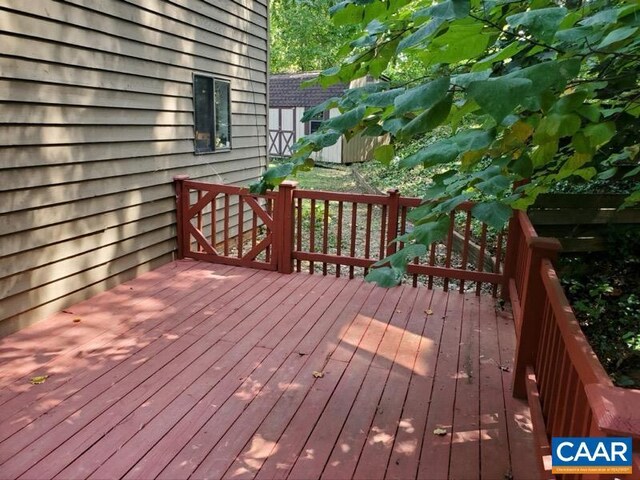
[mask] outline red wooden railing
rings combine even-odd
[[[455,280],[460,291],[465,291],[469,282],[475,282],[475,292],[479,295],[484,284],[489,285],[494,297],[500,284],[503,296],[511,301],[517,338],[513,380],[514,396],[528,399],[539,450],[540,477],[550,477],[549,464],[543,460],[550,455],[549,441],[552,436],[632,436],[634,440],[634,478],[640,478],[640,392],[615,387],[597,359],[575,318],[552,264],[560,248],[557,239],[539,237],[525,212],[517,212],[509,224],[507,249],[503,255],[504,232],[491,232],[486,224],[476,225],[471,220],[471,203],[464,203],[450,214],[450,227],[446,240],[430,246],[426,255],[416,259],[407,269],[415,286],[421,278],[430,288],[437,277],[446,291]],[[259,196],[251,194],[245,188],[190,181],[187,177],[176,177],[179,256],[243,266],[276,270],[285,273],[305,270],[314,273],[342,275],[343,270],[352,278],[358,269],[365,273],[377,261],[394,252],[398,245],[391,240],[411,230],[408,213],[422,203],[421,199],[401,197],[397,191],[390,191],[387,196],[298,190],[293,182],[283,182],[278,191]],[[365,213],[362,223],[358,211]]]
[[[261,196],[250,194],[247,190],[232,186],[191,181],[185,175],[174,178],[176,184],[178,256],[225,264],[270,270],[278,270],[278,247],[279,241],[275,238],[279,231],[276,227],[279,212],[274,212],[276,195],[271,192]]]
[[[510,240],[507,255],[507,282],[518,338],[513,380],[514,396],[528,399],[539,449],[541,476],[549,476],[548,466],[541,460],[550,455],[549,440],[554,436],[632,436],[634,440],[634,478],[640,478],[640,391],[615,387],[590,346],[575,317],[552,264],[560,246],[556,239],[538,237],[526,214],[520,211],[512,219],[509,232]]]
[[[177,177],[179,256],[234,265],[277,270],[284,273],[306,270],[316,273],[354,276],[361,273],[366,274],[373,264],[396,251],[398,245],[391,241],[414,227],[408,219],[409,212],[423,202],[417,198],[402,197],[395,189],[386,195],[376,195],[298,190],[294,182],[284,182],[277,191],[259,196],[250,194],[246,188],[195,182],[185,177]],[[464,203],[450,213],[450,227],[446,240],[432,244],[424,258],[416,258],[407,270],[415,287],[421,279],[431,288],[437,278],[446,291],[454,280],[460,292],[473,289],[479,295],[484,285],[495,295],[499,286],[504,283],[503,264],[505,235],[501,232],[494,232],[485,224],[473,224],[470,210],[474,204]],[[474,238],[472,226],[479,230]]]

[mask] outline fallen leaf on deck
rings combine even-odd
[[[434,312],[430,309],[426,310],[425,309],[425,313],[428,315],[432,315],[433,313]]]
[[[31,378],[30,381],[31,384],[36,385],[41,384],[45,382],[49,376],[47,375],[43,375],[45,376],[36,376]]]
[[[440,428],[436,428],[435,430],[434,428],[433,434],[439,436],[443,436],[447,434],[448,433],[446,429]]]
[[[324,372],[315,371],[314,370],[313,375],[315,378],[321,378],[325,376]]]
[[[77,323],[81,322],[81,318],[74,318],[73,321],[73,323]]]

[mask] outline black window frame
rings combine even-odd
[[[226,152],[232,150],[232,127],[231,96],[231,80],[204,73],[194,73],[192,82],[193,94],[194,136],[194,154],[206,154],[218,152]],[[222,84],[226,85],[227,93],[228,129],[228,139],[226,144],[222,146],[216,146],[216,140],[218,137],[217,125],[218,125],[217,117],[218,113],[216,107],[216,84]],[[209,82],[206,94],[208,98],[204,102],[209,105],[210,110],[204,112],[199,111],[201,100],[197,84],[201,80]]]

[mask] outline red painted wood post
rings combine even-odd
[[[397,243],[390,243],[397,237],[399,217],[399,212],[400,204],[399,206],[400,194],[398,189],[389,189],[387,192],[389,198],[388,211],[388,216],[386,240],[387,244],[386,251],[387,256],[391,255],[396,252]]]
[[[173,177],[175,191],[176,205],[176,225],[177,247],[177,259],[183,259],[185,251],[184,236],[185,230],[183,222],[185,211],[186,213],[186,206],[185,201],[188,202],[188,198],[185,199],[186,194],[184,186],[184,181],[189,179],[189,175],[178,175]]]
[[[294,192],[299,182],[291,181],[284,181],[279,185],[277,201],[277,213],[274,223],[274,238],[277,244],[278,272],[289,274],[293,272],[293,261],[292,257],[293,251],[294,229]]]
[[[539,344],[546,291],[541,276],[541,268],[543,259],[547,258],[554,262],[557,257],[557,253],[561,248],[560,242],[556,238],[534,237],[528,240],[527,260],[525,268],[524,286],[521,299],[522,321],[514,362],[513,381],[513,396],[517,398],[526,398],[527,394],[526,383],[526,370],[528,365],[533,365]]]
[[[510,280],[514,277],[516,269],[517,261],[518,246],[522,235],[522,230],[519,219],[520,219],[519,213],[516,211],[512,216],[509,222],[507,240],[507,246],[505,256],[503,275],[503,281],[501,289],[501,297],[503,300],[507,300],[509,296],[509,288]]]

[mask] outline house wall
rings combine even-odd
[[[182,173],[204,181],[245,184],[259,177],[266,164],[267,94],[267,0],[81,0],[49,1],[0,0],[0,237],[0,336],[8,333],[173,259],[176,251],[173,176]],[[207,73],[232,80],[232,151],[194,155],[192,73]]]

